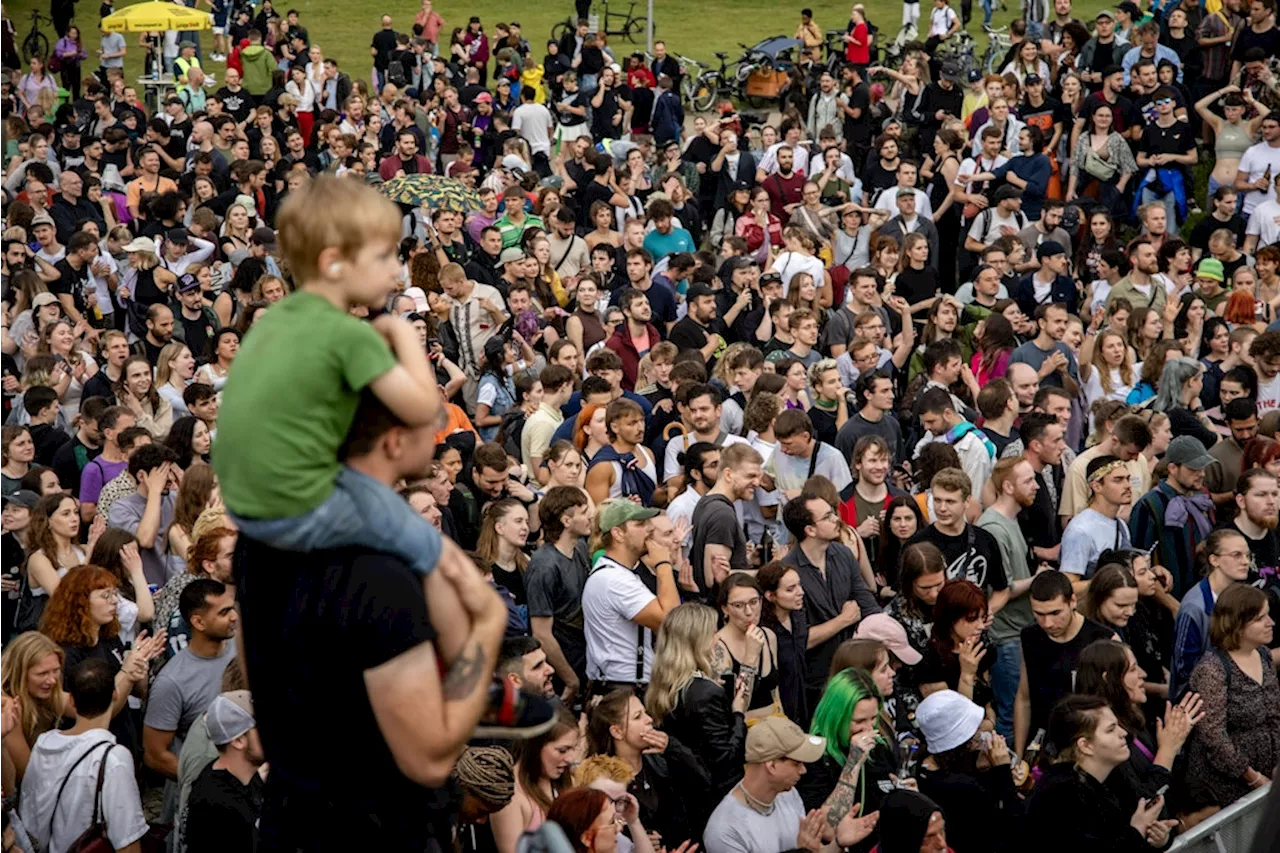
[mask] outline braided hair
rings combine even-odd
[[[505,807],[513,799],[515,786],[512,756],[508,751],[500,747],[473,746],[466,749],[456,762],[453,775],[463,789],[495,810]]]

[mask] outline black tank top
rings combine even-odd
[[[764,653],[768,656],[770,673],[766,676],[758,674],[747,709],[748,712],[754,711],[769,707],[773,704],[774,699],[773,695],[780,682],[780,677],[777,665],[773,652],[766,643]],[[734,657],[732,652],[723,641],[717,640],[724,645],[732,663],[732,674],[725,676],[725,692],[731,699],[733,695],[733,687],[737,677],[740,673],[742,664]]]
[[[937,220],[936,212],[940,207],[947,197],[950,191],[947,180],[942,168],[948,161],[958,159],[953,155],[948,155],[935,169],[932,180],[929,185],[929,202]],[[957,220],[960,216],[960,206],[952,204],[942,216],[949,218],[954,216]]]

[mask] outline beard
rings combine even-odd
[[[1280,526],[1280,517],[1275,515],[1259,517],[1255,517],[1252,513],[1246,513],[1246,515],[1251,522],[1266,530],[1273,530]]]
[[[1036,494],[1034,492],[1029,494],[1016,494],[1015,498],[1020,507],[1025,507],[1034,506]]]

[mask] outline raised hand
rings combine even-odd
[[[981,642],[981,635],[975,635],[964,642],[957,651],[960,662],[962,674],[976,675],[980,663],[985,652],[985,645]]]
[[[87,550],[91,554],[97,541],[107,528],[106,519],[101,513],[97,513],[91,525],[88,533],[87,542]],[[129,544],[134,550],[135,556],[137,553],[137,546],[135,542]]]
[[[856,805],[837,825],[835,835],[836,843],[842,847],[850,847],[869,837],[874,830],[878,820],[878,812],[873,812],[866,816],[858,817],[857,813],[861,807]]]
[[[822,837],[826,821],[827,809],[823,808],[810,811],[801,822],[796,842],[796,847],[816,853],[824,846]]]
[[[136,541],[131,541],[122,548],[120,553],[121,561],[124,566],[131,574],[141,572],[142,570],[142,562]],[[102,517],[99,515],[95,520],[94,525]]]

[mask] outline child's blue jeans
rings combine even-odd
[[[434,527],[411,508],[408,503],[385,484],[347,466],[341,467],[332,495],[318,506],[301,516],[279,519],[251,519],[232,514],[236,524],[246,536],[282,550],[302,552],[347,546],[362,546],[392,554],[404,560],[418,573],[426,575],[434,569],[440,558],[442,547],[441,535]]]

